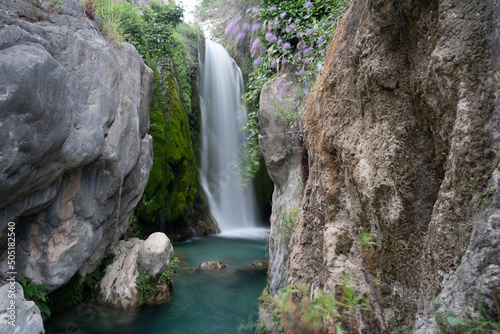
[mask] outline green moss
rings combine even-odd
[[[166,223],[166,231],[170,238],[174,240],[185,237],[191,232],[184,217],[191,214],[195,195],[199,188],[198,170],[195,162],[190,133],[188,116],[178,94],[175,81],[173,68],[165,65],[155,67],[155,88],[150,113],[150,133],[153,138],[153,165],[148,184],[137,210],[136,215],[140,224],[150,226],[144,230],[151,232],[160,229],[160,224]]]

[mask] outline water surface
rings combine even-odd
[[[258,297],[266,285],[266,271],[255,269],[249,264],[253,261],[267,259],[267,250],[268,230],[257,229],[252,232],[253,239],[236,238],[234,234],[193,239],[185,242],[174,244],[174,249],[181,260],[179,274],[174,283],[175,294],[172,303],[153,307],[144,307],[138,310],[126,311],[117,311],[89,304],[83,304],[61,315],[53,317],[46,325],[46,333],[102,334],[107,333],[125,334],[146,333],[177,333],[181,334],[200,333],[229,333],[253,333],[255,323],[258,317]],[[203,271],[196,269],[197,265],[208,260],[217,260],[226,263],[228,267],[218,271]]]

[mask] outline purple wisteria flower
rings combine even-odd
[[[283,65],[287,63],[288,61],[285,57],[282,61],[282,63]]]
[[[321,44],[326,40],[322,37],[320,37],[317,41],[316,43],[319,44]]]
[[[283,49],[286,50],[290,49],[291,48],[291,44],[289,42],[285,42],[283,45]]]
[[[306,44],[303,40],[301,41],[297,44],[297,48],[298,50],[302,50],[302,49],[306,48]]]
[[[275,11],[276,10],[276,6],[272,6],[268,9],[271,11]]]
[[[274,35],[270,32],[266,32],[265,37],[265,39],[269,41]]]
[[[287,13],[286,11],[285,11],[281,13],[280,16],[281,19],[284,19]]]
[[[254,64],[258,66],[259,65],[261,64],[261,58],[259,57],[254,60]]]
[[[296,36],[298,37],[296,38],[301,38],[302,37],[302,33],[299,31]]]
[[[278,46],[281,46],[283,42],[282,43],[282,39],[279,39],[277,43]]]
[[[259,7],[255,7],[252,9],[252,13],[257,14],[259,13],[260,9]]]
[[[276,60],[273,59],[271,62],[271,68],[275,68],[276,66]]]
[[[259,50],[261,54],[262,53],[266,51],[266,47],[265,46],[261,46]]]
[[[308,55],[311,54],[312,50],[312,47],[307,47],[309,48],[305,48],[303,52],[304,55]]]
[[[300,51],[299,53],[295,53],[293,56],[293,59],[294,61],[298,59],[301,55]]]
[[[258,23],[254,23],[252,26],[252,33],[256,32],[260,27],[260,24]]]
[[[252,10],[252,8],[248,8],[246,11],[246,14],[249,14]]]
[[[305,74],[305,70],[304,67],[301,67],[298,72],[299,77],[300,76],[303,76]]]
[[[305,5],[307,9],[309,9],[315,6],[311,3],[313,2],[307,1]]]
[[[249,23],[245,22],[242,27],[242,31],[244,32],[248,30],[250,26]]]
[[[229,23],[225,30],[225,35],[228,36],[235,32],[236,28],[238,22],[236,20]]]
[[[313,27],[312,29],[311,27],[308,31],[307,29],[306,35],[311,35],[314,31]]]
[[[256,38],[253,42],[251,48],[251,53],[254,54],[256,53],[258,46],[259,48],[260,43],[260,39],[258,38]]]
[[[239,41],[242,41],[245,37],[245,32],[241,32],[237,35],[236,39]]]

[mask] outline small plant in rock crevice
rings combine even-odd
[[[138,271],[138,275],[136,281],[136,286],[138,291],[140,295],[140,297],[143,302],[148,302],[149,298],[154,291],[154,288],[150,285],[151,275],[148,274],[148,268],[138,267],[137,270]]]
[[[474,210],[479,211],[483,205],[487,205],[491,199],[492,195],[499,187],[494,186],[487,187],[488,179],[487,175],[480,177],[470,177],[471,185],[471,192],[473,193],[472,198],[469,202],[469,204]]]
[[[279,219],[280,217],[282,223],[280,225],[276,225],[276,229],[277,229],[282,232],[285,237],[287,237],[291,236],[294,225],[299,213],[299,209],[296,207],[291,206],[293,207],[289,207],[286,211],[282,212],[279,215]]]

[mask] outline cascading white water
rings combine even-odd
[[[223,233],[229,230],[256,227],[257,223],[257,218],[255,196],[251,186],[244,189],[238,176],[237,166],[240,156],[240,151],[246,139],[247,132],[240,129],[247,123],[247,112],[242,103],[244,88],[241,71],[234,61],[220,44],[206,40],[205,47],[205,57],[201,67],[200,95],[202,119],[201,142],[201,183],[208,197],[210,210]]]

